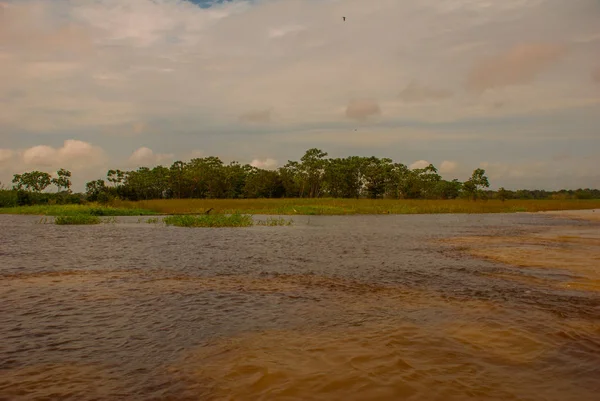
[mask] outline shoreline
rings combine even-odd
[[[47,216],[76,215],[80,214],[102,216],[174,216],[197,215],[209,214],[216,215],[225,215],[238,213],[248,215],[289,216],[341,216],[360,215],[364,216],[375,215],[416,215],[449,214],[465,215],[470,214],[520,214],[545,215],[555,218],[569,219],[583,221],[600,221],[600,208],[541,210],[534,211],[518,210],[405,210],[398,211],[380,210],[347,210],[339,213],[329,210],[308,210],[299,206],[300,211],[293,207],[289,210],[231,209],[211,210],[215,208],[205,210],[162,212],[144,208],[119,207],[91,205],[53,205],[51,206],[28,206],[8,208],[0,208],[0,215],[24,215]]]

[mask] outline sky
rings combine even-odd
[[[337,158],[353,155],[387,157],[415,168],[433,163],[446,179],[467,179],[475,168],[484,168],[493,187],[543,189],[600,187],[600,0],[256,0],[248,1],[120,0],[0,0],[0,183],[10,187],[13,174],[35,169],[52,173],[62,167],[73,171],[74,190],[82,190],[86,181],[105,177],[109,168],[131,169],[208,156],[269,168],[281,167],[289,160],[299,160],[307,149],[316,147]]]

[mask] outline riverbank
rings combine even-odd
[[[510,200],[503,202],[498,200],[480,201],[458,200],[399,200],[385,199],[381,200],[361,199],[338,199],[324,198],[308,199],[185,199],[153,200],[133,202],[125,201],[114,201],[111,206],[119,208],[129,208],[150,210],[158,214],[197,214],[204,213],[209,210],[213,213],[231,214],[236,212],[244,214],[279,215],[345,215],[368,214],[428,214],[451,213],[502,213],[577,210],[600,208],[600,200]]]
[[[43,205],[27,206],[4,208],[0,208],[0,214],[34,215],[47,216],[74,216],[78,215],[97,216],[129,216],[152,215],[157,214],[152,211],[133,207],[125,208],[114,207],[92,203],[82,205]]]
[[[209,213],[214,214],[287,215],[351,215],[396,214],[442,214],[455,213],[460,214],[538,212],[548,212],[558,216],[573,211],[589,210],[589,214],[595,216],[591,210],[600,208],[600,200],[511,200],[503,202],[498,200],[480,201],[458,200],[393,200],[347,199],[318,199],[180,199],[137,201],[114,201],[107,205],[92,203],[81,205],[46,205],[0,208],[0,214],[21,214],[54,216],[83,214],[87,215],[110,216],[159,215],[188,215]],[[600,212],[596,215],[600,220]],[[572,212],[569,216],[576,216]]]

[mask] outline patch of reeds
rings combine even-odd
[[[229,215],[216,214],[214,215],[180,215],[168,216],[163,219],[163,222],[167,225],[171,225],[181,227],[248,227],[253,225],[253,220],[251,216],[237,213]]]
[[[230,214],[236,212],[255,215],[342,215],[365,214],[427,214],[450,213],[499,213],[532,212],[559,210],[576,210],[600,208],[600,200],[508,200],[504,202],[498,200],[476,201],[460,199],[452,200],[437,200],[353,199],[309,198],[285,199],[183,199],[153,200],[133,202],[127,201],[115,201],[110,205],[120,208],[130,208],[150,210],[157,214],[181,215],[190,214],[202,214],[211,209],[211,214]]]
[[[102,220],[97,216],[81,214],[76,214],[78,215],[73,215],[57,216],[54,222],[58,225],[87,225],[100,224]]]
[[[283,218],[272,218],[270,217],[264,220],[257,220],[255,221],[255,225],[262,226],[289,226],[293,225],[293,220],[291,219],[287,220]]]

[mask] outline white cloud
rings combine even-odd
[[[86,180],[101,178],[106,172],[105,166],[110,162],[103,148],[84,141],[71,139],[64,141],[62,146],[56,147],[45,145],[38,145],[28,148],[0,149],[0,181],[5,184],[11,182],[13,175],[22,173],[27,171],[38,170],[54,174],[60,167],[71,171],[73,175],[72,180],[74,190],[83,190]]]
[[[455,172],[458,166],[458,163],[454,161],[450,161],[444,160],[441,164],[439,168],[439,172],[442,173],[450,173]]]
[[[23,156],[23,161],[28,165],[46,166],[50,166],[56,162],[57,155],[58,151],[54,148],[46,145],[39,145],[28,149],[24,151]]]
[[[152,167],[166,163],[174,162],[175,154],[155,154],[153,150],[147,147],[140,147],[133,152],[128,159],[128,163],[133,166],[139,167],[142,166],[148,167]]]
[[[273,169],[277,167],[278,165],[278,161],[274,159],[268,158],[267,158],[263,160],[258,159],[254,159],[250,164],[251,166],[263,169]]]
[[[62,147],[56,148],[46,145],[40,145],[25,149],[21,154],[24,165],[28,167],[41,167],[86,168],[100,165],[106,162],[106,156],[104,150],[87,142],[72,139],[65,140]]]
[[[422,169],[428,166],[431,163],[425,160],[419,160],[409,165],[410,170],[415,169]]]

